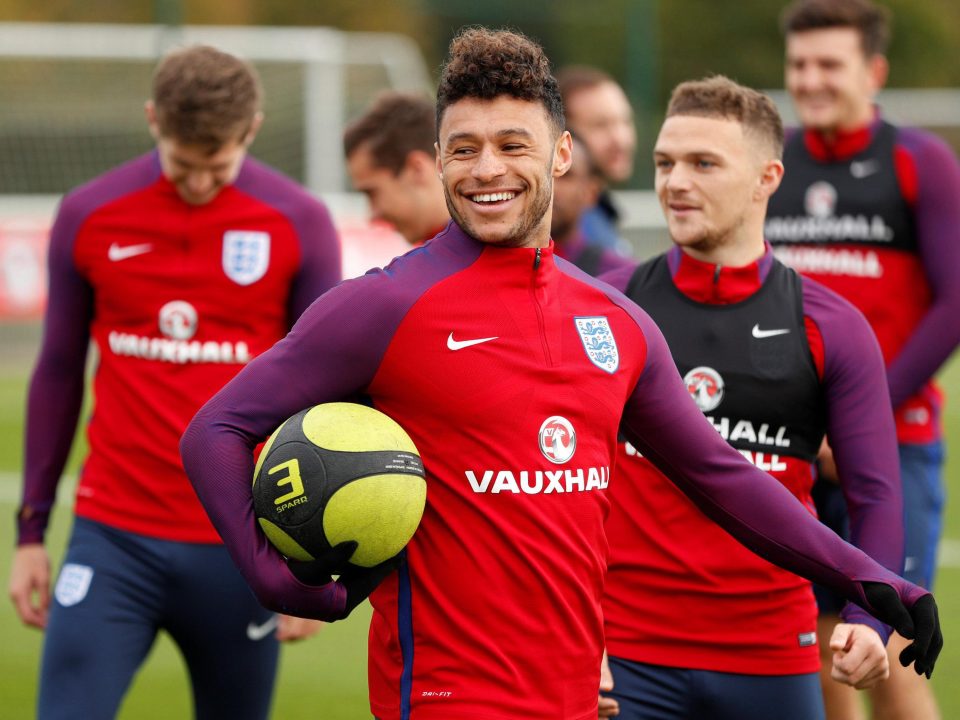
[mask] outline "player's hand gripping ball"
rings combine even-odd
[[[326,403],[301,411],[284,422],[267,440],[255,468],[253,488],[254,509],[260,525],[270,542],[288,559],[307,562],[330,555],[330,549],[343,543],[357,543],[348,563],[356,567],[371,568],[397,555],[412,537],[423,514],[426,497],[424,470],[418,451],[406,432],[393,419],[367,406],[349,403]]]

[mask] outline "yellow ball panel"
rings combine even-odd
[[[257,518],[261,528],[271,543],[285,556],[292,559],[302,561],[311,561],[316,559],[294,540],[282,529],[270,521],[263,518]]]
[[[276,438],[286,423],[288,421],[284,421],[269,437],[263,447],[256,463],[253,479],[253,484],[256,484],[256,478],[258,477],[265,459],[267,456]]]
[[[335,451],[400,450],[420,455],[415,446],[401,426],[384,414],[367,406],[351,403],[328,403],[316,406],[307,412],[302,423],[303,432],[309,440],[320,447]]]
[[[385,474],[358,479],[347,484],[337,491],[327,503],[323,517],[324,534],[332,547],[343,541],[356,540],[359,545],[349,562],[364,567],[372,567],[396,555],[407,543],[416,531],[424,510],[426,495],[426,481],[413,475]]]

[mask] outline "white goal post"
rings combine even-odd
[[[0,81],[7,110],[0,109],[0,139],[20,131],[48,127],[61,134],[92,123],[124,125],[131,122],[143,129],[140,107],[149,93],[149,76],[158,58],[173,46],[200,43],[210,44],[253,62],[263,75],[268,113],[263,144],[258,137],[256,152],[264,150],[271,132],[270,101],[280,95],[291,105],[278,110],[287,133],[303,133],[292,166],[303,172],[290,172],[316,193],[343,191],[342,130],[351,113],[364,107],[376,91],[386,88],[430,93],[433,86],[418,46],[408,37],[387,33],[350,33],[328,28],[185,26],[179,27],[109,24],[0,23]],[[125,108],[134,108],[133,117],[118,118],[120,95],[133,94]],[[30,193],[30,188],[7,189],[0,177],[0,193]],[[70,97],[72,92],[83,93],[85,81],[90,83],[90,98]],[[145,144],[150,141],[142,129]]]

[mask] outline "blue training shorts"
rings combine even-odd
[[[932,591],[936,571],[937,553],[942,530],[946,495],[943,480],[944,448],[942,440],[927,444],[899,444],[900,469],[903,492],[905,548],[905,564],[902,574],[907,580]],[[849,539],[846,509],[841,491],[836,484],[818,481],[814,488],[814,500],[821,520],[844,538]],[[845,604],[845,600],[831,590],[815,585],[814,591],[821,614],[838,614]]]
[[[943,481],[944,448],[942,440],[928,444],[901,444],[899,448],[904,500],[905,562],[903,577],[910,581],[932,591],[936,570],[937,554],[942,530],[946,493]]]
[[[750,675],[658,666],[611,657],[609,661],[614,680],[613,692],[603,694],[616,698],[620,707],[619,720],[824,720],[825,716],[818,673],[777,676]]]
[[[44,643],[38,705],[38,719],[77,718],[113,718],[134,675],[148,653],[160,629],[167,631],[178,645],[187,664],[193,690],[195,717],[199,720],[222,718],[260,720],[268,717],[277,665],[276,616],[260,606],[221,545],[172,542],[128,533],[82,518],[76,518],[65,561],[55,586]]]

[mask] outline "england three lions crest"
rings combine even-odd
[[[222,261],[224,272],[231,280],[240,285],[250,285],[263,277],[268,267],[270,255],[270,236],[267,232],[255,231],[226,231],[223,237],[223,248]]]
[[[599,317],[578,317],[574,318],[577,330],[587,355],[591,362],[599,368],[611,374],[619,368],[619,355],[617,345],[607,318],[599,315]]]

